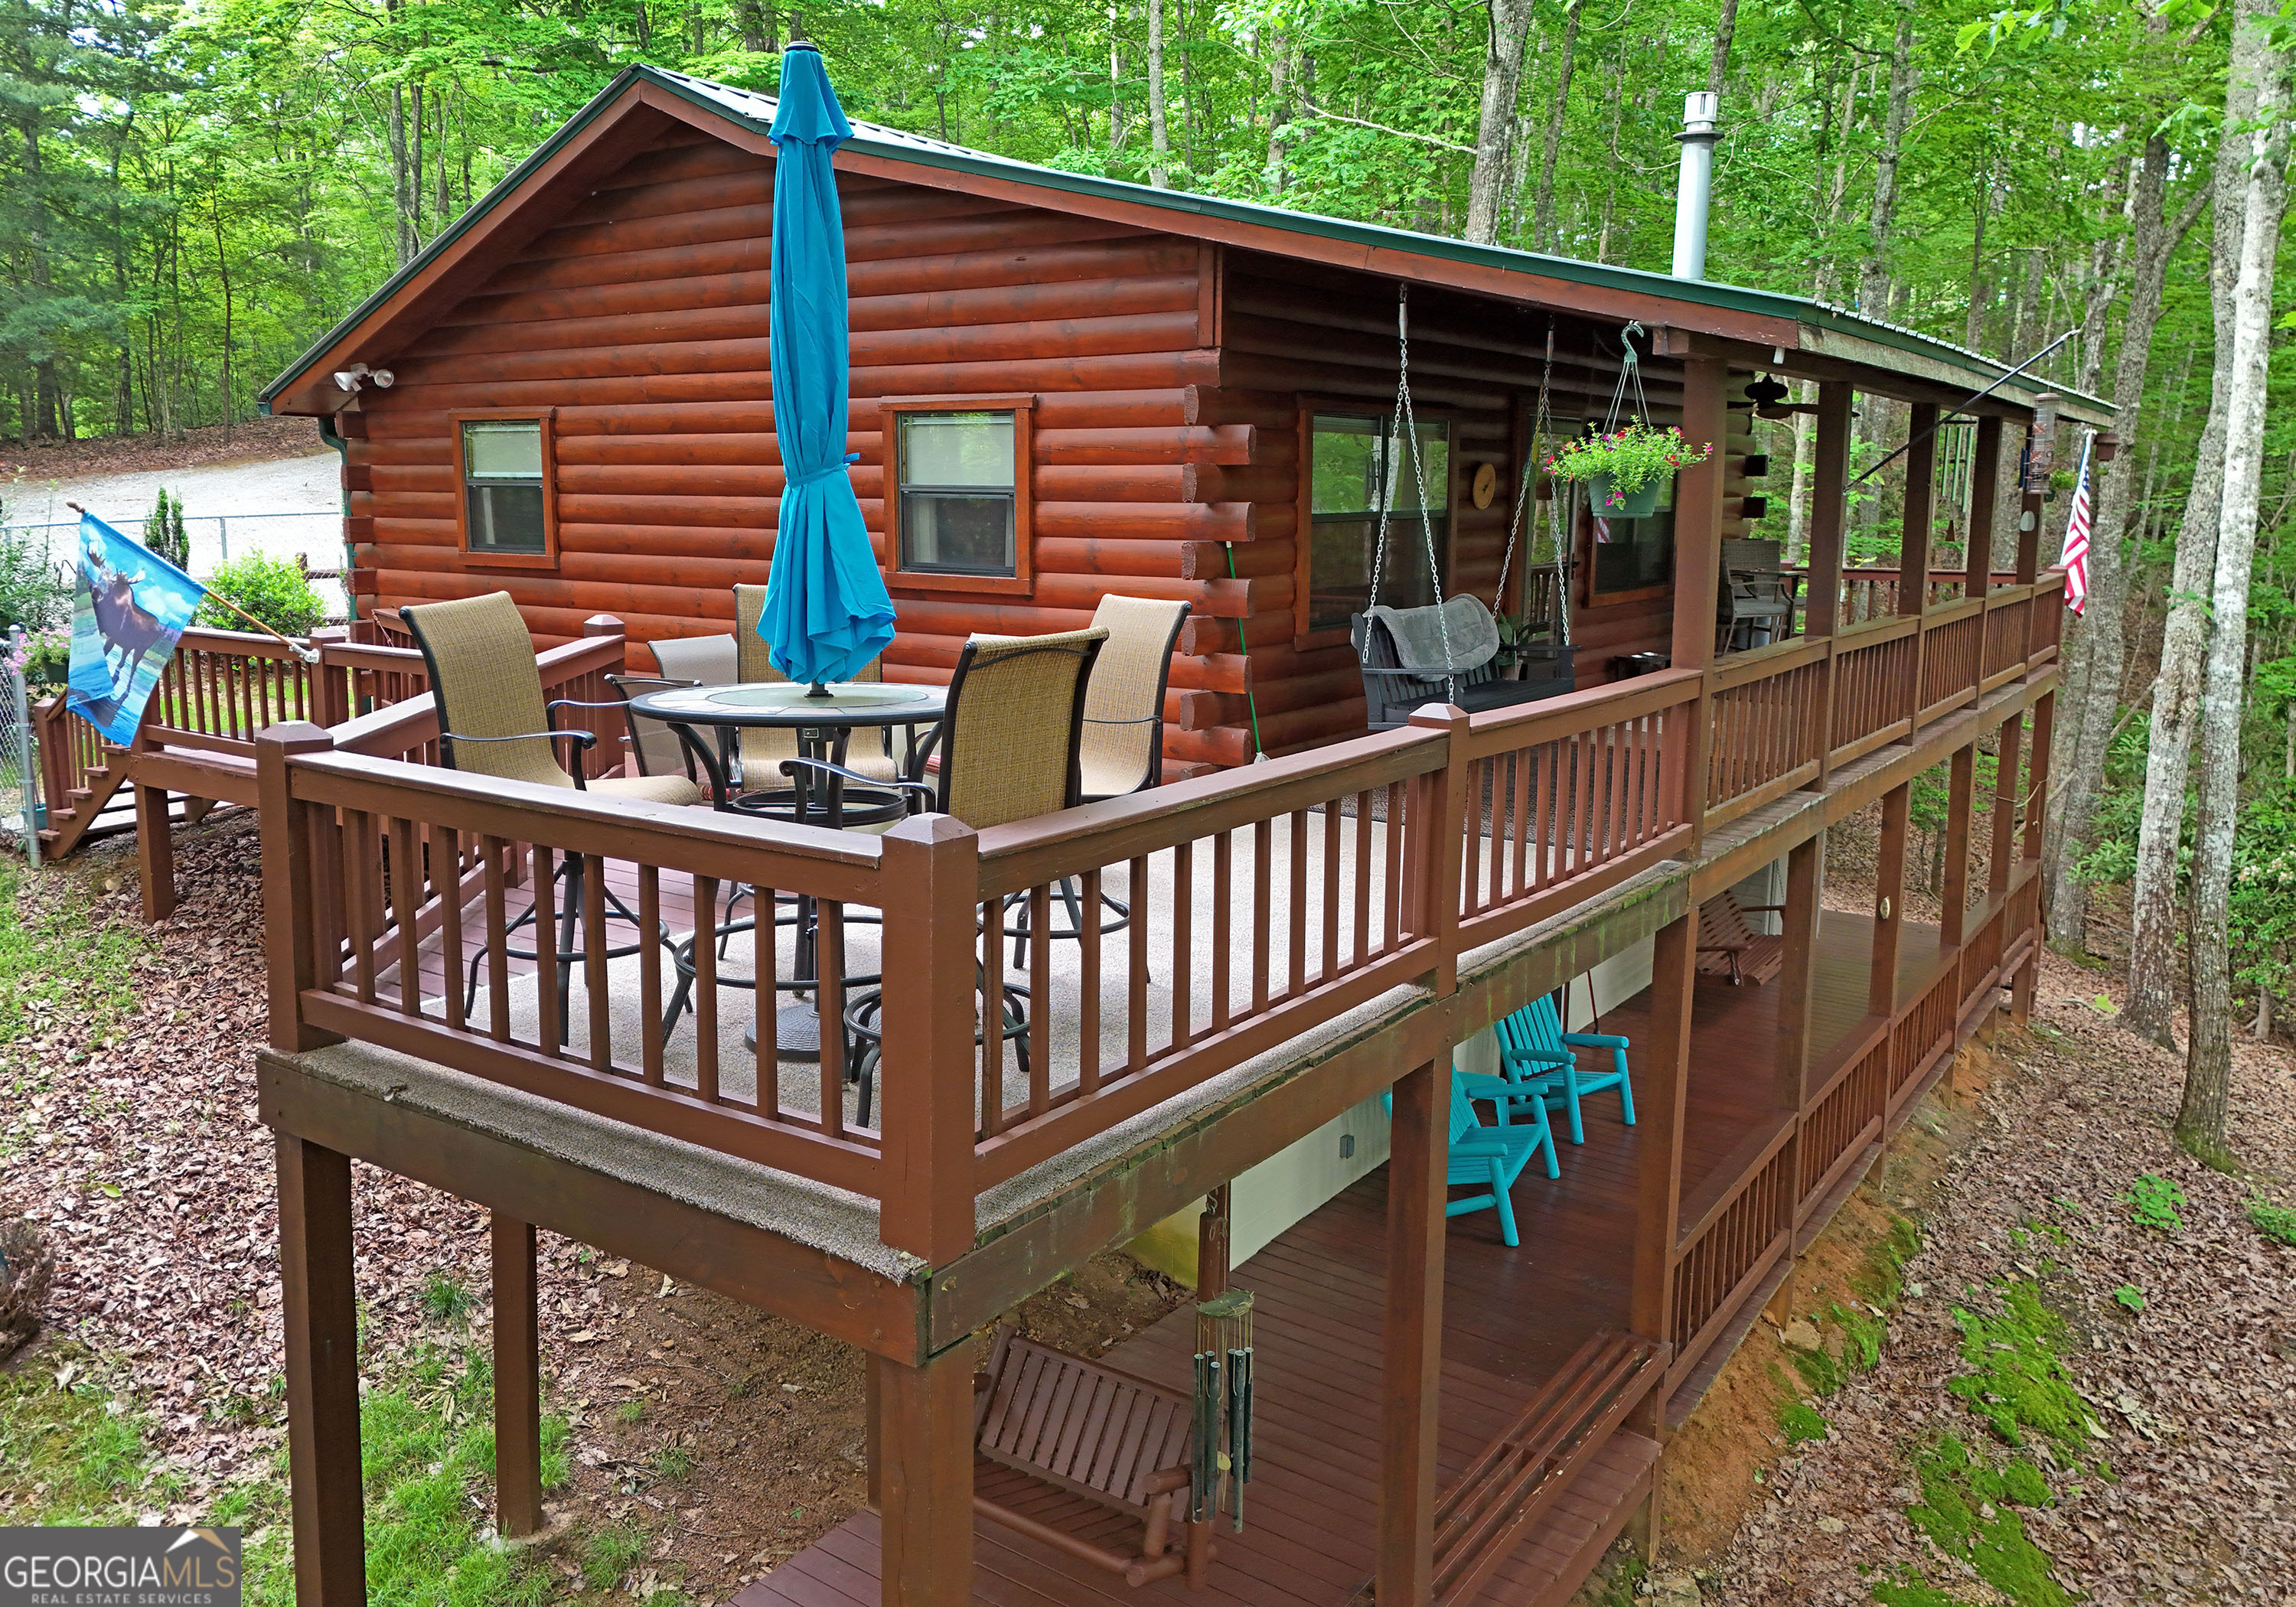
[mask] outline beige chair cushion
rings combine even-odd
[[[971,657],[953,697],[943,738],[944,811],[977,830],[1056,811],[1075,801],[1069,792],[1077,695],[1089,644],[1105,642],[1107,631],[1098,628],[1027,637],[972,636],[969,644]]]
[[[705,685],[730,685],[740,679],[739,658],[734,635],[727,633],[714,635],[658,639],[650,644],[663,677],[690,681]]]
[[[1189,611],[1186,603],[1111,594],[1103,597],[1095,611],[1094,625],[1108,632],[1087,689],[1079,753],[1083,799],[1127,795],[1146,786],[1152,773],[1152,746],[1160,737],[1159,725],[1173,643]]]
[[[737,751],[745,789],[762,792],[790,784],[779,767],[800,755],[796,733],[790,729],[743,728],[739,731]],[[735,586],[736,624],[734,638],[737,657],[736,676],[741,683],[784,683],[788,678],[773,667],[767,645],[758,631],[767,590],[763,586]],[[864,729],[854,732],[849,742],[845,767],[874,780],[889,782],[898,778],[898,768],[881,732]],[[882,680],[882,661],[873,659],[856,676],[858,682],[876,682]]]
[[[548,716],[531,636],[507,592],[497,592],[479,597],[408,607],[402,612],[428,660],[442,725],[447,732],[466,737],[524,737],[522,741],[461,742],[451,745],[451,764],[458,772],[499,777],[545,787],[571,789],[577,784],[555,750],[568,745],[536,734],[548,730]],[[702,791],[681,775],[601,781],[593,786],[603,793],[672,803],[701,802]]]

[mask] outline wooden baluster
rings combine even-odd
[[[1147,1055],[1147,992],[1149,968],[1149,860],[1144,856],[1130,860],[1129,903],[1132,910],[1128,930],[1128,1072],[1137,1072],[1144,1067]]]
[[[532,927],[537,978],[539,1048],[546,1055],[560,1056],[566,1029],[562,1015],[558,987],[558,943],[554,849],[539,842],[531,847],[535,896]]]
[[[719,1063],[718,991],[717,975],[717,942],[718,878],[696,874],[693,879],[694,922],[693,1003],[696,1037],[696,1097],[715,1103],[719,1098]]]
[[[665,1082],[662,1023],[662,947],[659,866],[643,863],[637,867],[641,1014],[641,1070],[644,1082],[660,1088]]]
[[[771,1119],[781,1119],[778,1078],[780,1057],[777,927],[775,921],[778,897],[774,890],[758,885],[752,889],[752,930],[757,1074],[757,1103],[760,1113]],[[882,1008],[881,997],[879,1029],[882,1030]]]
[[[820,926],[817,1002],[819,1044],[819,1103],[824,1132],[832,1138],[842,1138],[845,1133],[844,1095],[847,1044],[844,1029],[844,968],[847,962],[842,901],[823,900],[818,906]],[[767,1115],[778,1114],[775,1108],[763,1105],[765,1088],[761,1080],[759,1092],[760,1108]],[[1032,998],[1031,1019],[1049,1013]],[[1039,941],[1039,950],[1049,946]]]
[[[364,811],[346,810],[343,839],[346,884],[357,994],[360,1003],[371,1004],[375,1001],[375,921],[370,900],[375,891],[374,878],[380,868],[380,857],[365,851],[373,840],[370,816]]]
[[[1101,1078],[1101,1039],[1103,914],[1102,871],[1096,867],[1085,873],[1081,879],[1082,922],[1078,1052],[1080,1092],[1086,1095],[1097,1091]]]
[[[1372,836],[1372,795],[1367,790],[1352,795],[1355,824],[1354,866],[1353,963],[1359,967],[1367,962],[1372,952],[1371,906],[1370,903],[1374,861]]]
[[[1193,841],[1182,841],[1173,849],[1173,908],[1171,947],[1171,994],[1170,1045],[1177,1051],[1193,1039]]]
[[[1234,873],[1233,869],[1233,831],[1222,831],[1212,839],[1213,866],[1210,1017],[1210,1031],[1215,1035],[1226,1031],[1230,1024],[1232,1000]],[[1357,876],[1358,903],[1368,895],[1367,873]]]
[[[585,856],[581,920],[585,989],[587,996],[589,1055],[592,1069],[604,1073],[612,1066],[607,950],[610,946],[606,924],[606,863],[602,856]]]
[[[393,919],[397,927],[399,1007],[403,1014],[420,1015],[422,1000],[419,952],[419,914],[422,903],[422,872],[413,821],[394,816],[389,823],[390,849],[390,887]]]
[[[1342,875],[1341,849],[1345,829],[1339,798],[1325,801],[1320,817],[1323,840],[1322,932],[1321,982],[1328,986],[1339,976]]]
[[[976,974],[980,1023],[978,1058],[981,1130],[983,1136],[994,1136],[1004,1129],[1005,1103],[1003,1088],[1002,939],[1004,925],[1002,899],[989,899],[980,905],[981,956]],[[1144,909],[1136,902],[1133,911],[1134,961],[1138,964],[1137,931],[1143,924]]]
[[[506,903],[507,846],[500,837],[481,834],[480,840],[484,875],[485,957],[488,964],[489,1035],[499,1043],[510,1038],[509,973]]]
[[[1253,905],[1250,955],[1252,969],[1250,1012],[1256,1015],[1267,1008],[1270,996],[1272,929],[1272,821],[1263,819],[1253,823]],[[1389,824],[1392,837],[1396,822],[1391,815]]]
[[[1405,940],[1403,913],[1406,890],[1405,856],[1406,829],[1407,788],[1401,783],[1391,783],[1387,786],[1384,813],[1386,866],[1383,886],[1385,904],[1382,952],[1392,952]]]
[[[1305,991],[1307,980],[1307,920],[1308,884],[1307,814],[1304,809],[1292,812],[1288,857],[1289,890],[1287,950],[1289,984],[1285,997],[1296,998]]]
[[[1051,884],[1039,882],[1029,890],[1029,1001],[1028,1012],[1028,1106],[1030,1118],[1044,1116],[1050,1109],[1053,1049],[1051,1029],[1054,1013],[1051,964],[1053,940]],[[1185,890],[1180,890],[1174,955],[1176,1018],[1185,1007],[1184,972],[1186,957],[1179,947],[1185,941]],[[1175,1042],[1183,1027],[1176,1022]]]
[[[1530,889],[1530,846],[1536,836],[1530,816],[1533,795],[1532,775],[1537,751],[1535,748],[1517,749],[1510,757],[1513,792],[1511,834],[1513,849],[1512,886],[1515,897],[1523,897]]]

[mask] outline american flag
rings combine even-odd
[[[2084,437],[2082,454],[2062,557],[2066,572],[2065,605],[2078,615],[2083,612],[2088,587],[2087,567],[2092,517],[2090,479],[2090,452],[2094,436]]]

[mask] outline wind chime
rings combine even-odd
[[[1192,1520],[1203,1522],[1228,1509],[1232,1531],[1241,1532],[1243,1523],[1242,1485],[1250,1480],[1253,1349],[1252,1322],[1254,1298],[1249,1291],[1233,1288],[1197,1304],[1197,1336],[1194,1360],[1194,1416]],[[1226,1499],[1233,1487],[1233,1505]]]

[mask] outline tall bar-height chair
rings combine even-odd
[[[736,747],[741,787],[750,794],[789,790],[791,780],[783,767],[801,751],[797,733],[787,728],[743,728],[739,732]],[[743,684],[786,682],[787,677],[773,666],[767,648],[758,629],[767,588],[760,585],[736,585],[734,635],[739,679]],[[879,788],[901,777],[903,771],[878,734],[865,735],[862,746],[832,756],[833,762]],[[882,661],[873,659],[853,677],[859,682],[880,682],[882,677]]]
[[[545,701],[531,636],[508,593],[497,592],[473,598],[406,607],[401,614],[423,654],[439,719],[441,761],[448,768],[551,788],[570,789],[661,804],[687,805],[703,801],[702,790],[683,774],[645,775],[588,781],[581,759],[597,740],[590,730],[557,728],[557,712],[563,709],[616,709],[622,703],[590,703],[564,699]],[[575,931],[583,915],[583,857],[567,854],[553,874],[565,884],[554,957],[560,1003],[557,1017],[562,1046],[572,969],[591,940],[608,941],[607,958],[638,954],[647,942],[666,940],[667,930],[651,938],[611,888],[603,890],[609,928],[618,920],[631,928],[632,940],[619,945],[586,931],[584,948],[574,946]],[[475,1000],[479,971],[486,956],[483,947],[472,958],[465,1009]],[[533,925],[537,906],[530,904],[504,933]],[[540,961],[539,934],[534,949],[507,948],[510,957]],[[558,756],[565,743],[571,768]]]
[[[1107,640],[1091,670],[1082,722],[1079,755],[1080,801],[1090,802],[1127,795],[1162,784],[1163,705],[1175,644],[1191,611],[1188,603],[1108,594],[1096,606],[1093,627],[1107,631]],[[1081,940],[1084,926],[1080,890],[1074,878],[1063,878],[1054,890],[1067,922],[1052,924],[1049,939]],[[1007,901],[1019,913],[1007,924],[1016,967],[1026,963],[1029,932],[1025,895]],[[1130,916],[1127,903],[1103,891],[1101,903],[1108,913],[1100,928],[1103,936],[1124,929]]]
[[[1081,802],[1081,738],[1087,687],[1108,633],[1097,626],[1085,630],[1029,637],[973,636],[963,648],[950,685],[943,717],[926,746],[939,750],[939,773],[934,783],[904,779],[890,783],[977,831],[1053,812]],[[860,1051],[848,1060],[860,1083],[859,1121],[868,1126],[882,1052],[882,985],[857,992],[845,1012],[845,1027]],[[1016,984],[1003,985],[999,1037],[1013,1042],[1026,1070],[1029,989]],[[821,760],[797,758],[791,765],[866,784],[870,778]],[[991,932],[984,944],[988,963],[1001,957],[999,934]]]
[[[641,716],[627,707],[632,699],[659,691],[732,683],[737,675],[735,646],[730,633],[709,636],[658,640],[651,644],[660,673],[655,676],[617,674],[604,677],[623,700],[631,764],[636,775],[665,775],[681,772],[700,786],[707,783],[675,731],[663,722]]]

